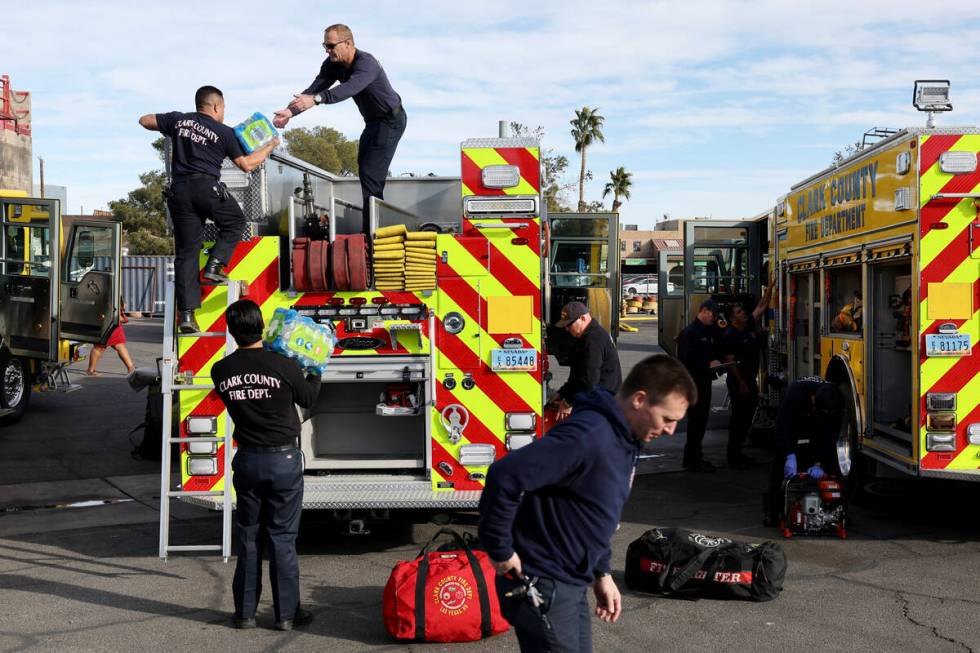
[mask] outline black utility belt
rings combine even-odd
[[[296,449],[296,446],[291,444],[275,446],[261,446],[255,445],[239,444],[237,448],[241,451],[244,451],[256,453],[272,453],[290,451]]]
[[[206,173],[193,173],[189,174],[176,176],[173,179],[173,183],[177,183],[191,180],[204,179],[212,181],[218,181],[219,177],[218,176]]]

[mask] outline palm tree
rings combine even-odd
[[[632,184],[631,178],[633,173],[628,173],[622,165],[614,171],[610,171],[610,181],[606,183],[603,193],[603,198],[612,193],[614,197],[612,207],[612,212],[618,212],[621,205],[620,197],[629,200],[631,196],[630,191]]]
[[[579,187],[579,200],[578,207],[579,211],[584,211],[586,206],[584,198],[584,184],[586,176],[586,149],[596,141],[604,142],[604,136],[601,130],[605,118],[598,113],[598,107],[594,108],[587,107],[575,111],[575,119],[569,122],[572,126],[571,134],[575,140],[575,151],[581,153],[581,165]]]

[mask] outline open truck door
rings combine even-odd
[[[676,338],[685,325],[684,321],[684,255],[682,251],[668,250],[660,250],[658,255],[658,343],[669,355],[676,356]]]
[[[614,340],[618,339],[621,292],[618,213],[557,213],[548,215],[550,237],[547,263],[548,267],[548,282],[545,301],[546,307],[545,315],[548,353],[555,356],[561,365],[569,365],[570,336],[553,326],[565,304],[571,301],[579,301],[588,306],[591,314],[610,334]]]
[[[71,359],[65,340],[93,343],[102,342],[119,320],[120,224],[102,220],[63,222],[58,200],[2,196],[0,203],[3,233],[0,246],[0,424],[16,422],[26,409],[35,382],[45,389],[72,389],[64,369]]]
[[[759,300],[765,280],[763,255],[764,251],[765,225],[754,221],[691,220],[685,223],[684,258],[684,310],[682,326],[691,322],[705,300],[712,299],[721,304],[723,314],[727,319],[732,303],[744,302],[751,312]]]

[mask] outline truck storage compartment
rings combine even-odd
[[[371,471],[414,470],[421,475],[427,467],[428,421],[426,380],[427,360],[381,362],[375,357],[361,359],[354,363],[339,357],[333,359],[324,375],[320,395],[303,427],[302,442],[307,470],[330,470]],[[394,414],[380,415],[379,405],[384,395],[392,396],[391,388],[412,390],[419,407],[416,415],[407,410],[387,411]]]

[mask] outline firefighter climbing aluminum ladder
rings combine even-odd
[[[233,449],[232,438],[232,424],[230,416],[226,412],[224,436],[184,436],[172,437],[173,402],[182,390],[197,391],[214,389],[209,377],[188,375],[178,377],[179,369],[178,339],[184,337],[225,338],[224,354],[228,356],[237,346],[229,332],[203,332],[188,334],[175,333],[176,316],[174,283],[171,269],[168,274],[165,296],[165,315],[161,377],[163,399],[161,472],[159,556],[165,560],[170,552],[191,552],[220,551],[225,563],[229,560],[231,553],[231,523],[232,513],[231,462]],[[184,497],[220,497],[222,517],[222,543],[218,545],[170,545],[170,501]],[[173,444],[217,443],[224,443],[223,476],[226,481],[222,490],[197,490],[171,489],[171,453]],[[231,281],[227,283],[227,304],[232,305],[244,292],[245,282]]]

